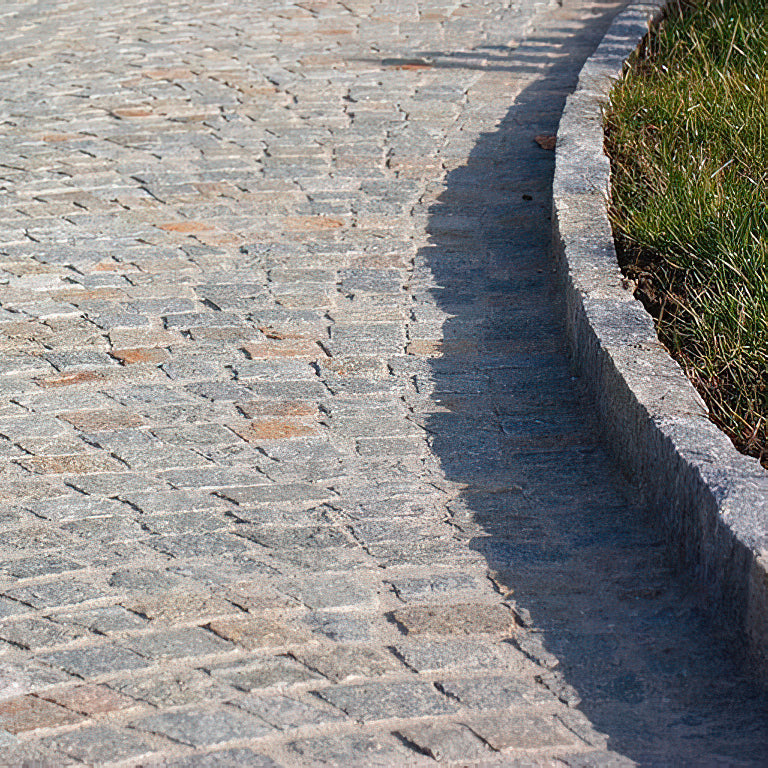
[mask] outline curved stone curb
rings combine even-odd
[[[559,126],[553,194],[554,245],[565,295],[567,336],[573,363],[596,402],[607,444],[640,487],[647,502],[657,512],[675,557],[694,569],[713,611],[739,629],[750,657],[764,680],[768,680],[768,475],[756,460],[737,453],[728,438],[708,420],[704,402],[656,337],[653,321],[621,277],[606,209],[611,167],[603,151],[602,108],[625,62],[646,34],[649,22],[660,14],[664,1],[633,3],[616,18],[600,45],[582,69],[576,91],[569,97]]]

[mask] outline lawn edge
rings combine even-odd
[[[764,684],[768,684],[768,474],[756,459],[740,454],[725,435],[709,420],[705,404],[683,372],[658,340],[652,318],[633,294],[618,265],[607,207],[610,185],[610,163],[603,150],[603,108],[624,65],[666,6],[665,0],[630,3],[615,19],[598,47],[581,70],[576,90],[568,97],[558,130],[553,191],[553,247],[565,308],[565,327],[571,362],[596,405],[604,441],[655,512],[675,561],[689,567],[702,589],[704,602],[715,617],[736,630],[752,665]]]

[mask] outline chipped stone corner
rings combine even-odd
[[[618,15],[599,46],[581,70],[577,90],[569,97],[558,129],[553,198],[553,244],[565,302],[567,336],[573,365],[596,403],[606,443],[641,490],[667,537],[672,556],[693,571],[706,596],[705,601],[719,620],[736,627],[751,664],[764,683],[768,684],[768,474],[756,461],[737,452],[728,439],[708,420],[704,402],[657,339],[653,322],[622,277],[616,257],[606,206],[610,185],[610,164],[603,150],[602,112],[614,82],[620,77],[625,63],[664,8],[664,0],[632,3]]]

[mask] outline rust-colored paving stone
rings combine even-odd
[[[430,634],[444,635],[449,634],[510,634],[514,632],[515,622],[512,612],[504,606],[491,604],[459,604],[455,605],[439,605],[417,606],[400,609],[392,613],[392,617],[407,635]]]
[[[73,711],[91,716],[125,709],[136,705],[136,701],[113,690],[103,685],[81,685],[52,692],[40,693],[40,697]]]
[[[83,719],[81,715],[38,697],[30,695],[8,700],[0,703],[0,728],[14,734],[22,733],[42,728],[49,728],[77,723]]]

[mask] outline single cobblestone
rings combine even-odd
[[[357,685],[339,686],[318,691],[317,695],[353,717],[365,721],[394,718],[422,717],[432,715],[446,714],[456,710],[456,705],[444,697],[430,684],[419,682],[405,683],[368,683]]]
[[[171,712],[154,715],[133,723],[133,728],[166,736],[176,741],[193,746],[207,746],[237,739],[257,738],[270,732],[272,728],[264,722],[229,709],[211,707],[203,709],[198,708],[179,712]]]
[[[553,157],[534,137],[554,134],[565,97],[621,2],[528,0],[307,0],[57,3],[19,1],[5,5],[0,20],[0,394],[0,764],[47,766],[404,766],[764,765],[766,738],[765,705],[663,558],[663,549],[635,496],[601,450],[592,417],[567,366],[547,255]]]

